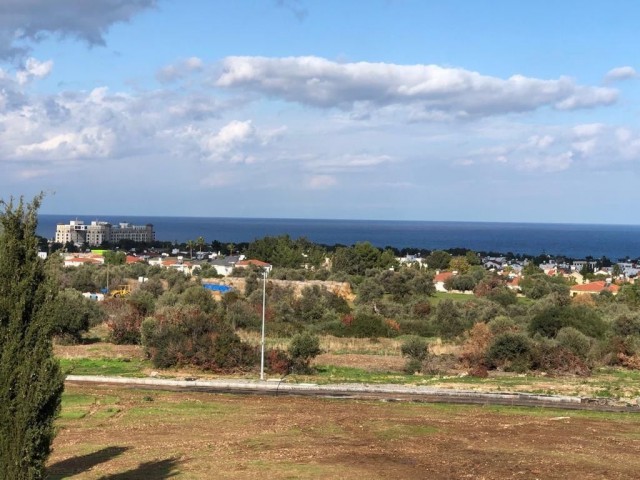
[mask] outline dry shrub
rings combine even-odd
[[[456,356],[451,354],[443,354],[441,355],[429,355],[426,360],[422,364],[422,373],[430,375],[439,375],[448,374],[454,371],[456,371],[459,364]]]
[[[620,365],[633,370],[640,370],[640,355],[626,355],[623,353],[618,353],[617,357]]]
[[[266,351],[265,360],[267,371],[272,374],[276,374],[285,375],[289,373],[292,365],[291,359],[285,350],[274,348]]]
[[[478,365],[469,369],[468,374],[473,377],[482,378],[486,378],[489,376],[487,367],[483,365]]]
[[[485,367],[486,352],[494,337],[489,327],[486,323],[477,323],[468,331],[466,339],[461,348],[460,359],[463,365],[467,368],[473,369],[480,366]]]
[[[594,307],[596,306],[596,302],[593,295],[585,294],[583,295],[577,295],[573,297],[572,296],[571,303],[574,305],[582,305],[590,307]]]
[[[108,317],[106,323],[109,328],[109,341],[115,344],[140,344],[141,338],[141,326],[143,318],[139,311],[131,303],[124,299],[120,298],[112,298],[104,301],[103,305]]]
[[[581,376],[590,376],[591,370],[585,361],[569,350],[561,346],[543,342],[538,344],[534,347],[533,358],[533,368],[539,370],[552,374],[569,374]]]

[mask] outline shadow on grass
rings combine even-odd
[[[116,457],[129,450],[129,447],[108,447],[86,455],[73,457],[56,463],[48,467],[47,471],[51,480],[58,480],[87,471],[97,465],[108,461]]]
[[[179,473],[176,469],[180,462],[179,462],[178,458],[170,458],[163,460],[159,460],[141,463],[138,467],[121,473],[104,476],[98,480],[132,480],[151,479],[158,480],[167,479],[173,477]]]

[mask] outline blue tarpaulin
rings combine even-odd
[[[203,284],[203,287],[207,289],[211,290],[215,292],[226,293],[233,289],[232,288],[232,287],[226,285],[214,284],[206,283],[208,284]]]

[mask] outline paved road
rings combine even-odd
[[[356,384],[330,384],[326,385],[291,383],[279,381],[257,381],[232,379],[224,380],[172,380],[153,378],[134,378],[68,375],[65,382],[70,385],[105,385],[158,390],[267,395],[287,395],[363,399],[374,399],[390,401],[406,401],[439,403],[523,406],[583,410],[640,413],[640,405],[636,403],[623,403],[611,399],[553,395],[543,395],[520,393],[484,393],[471,391],[440,389],[420,386]]]

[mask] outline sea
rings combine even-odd
[[[292,238],[304,237],[315,243],[327,245],[349,245],[367,241],[378,247],[434,249],[465,248],[482,252],[494,252],[533,255],[546,254],[580,259],[589,256],[596,258],[606,257],[612,260],[640,258],[640,225],[609,225],[477,222],[431,221],[355,220],[255,218],[127,216],[87,216],[40,214],[37,234],[50,239],[55,236],[56,225],[77,219],[89,223],[93,220],[106,221],[113,224],[127,222],[138,225],[152,223],[158,240],[182,243],[203,236],[208,243],[215,240],[225,243],[249,242],[267,236],[288,235]]]

